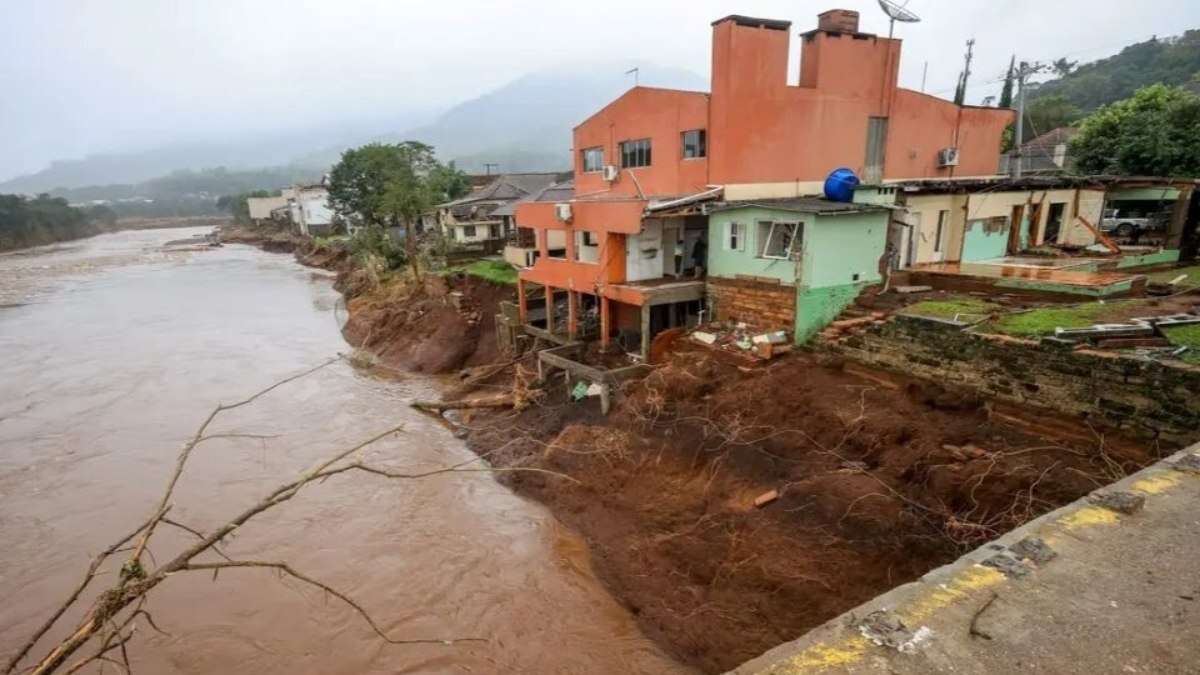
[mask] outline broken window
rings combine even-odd
[[[744,223],[727,223],[727,250],[740,251],[745,250],[746,227]]]
[[[598,172],[602,170],[603,166],[603,149],[600,147],[586,148],[582,151],[583,167],[583,172]]]
[[[684,159],[702,158],[706,157],[706,129],[682,131],[682,155]]]
[[[774,259],[790,259],[794,251],[794,245],[797,238],[799,225],[795,223],[764,222],[759,224],[761,247],[760,257]]]
[[[622,168],[633,168],[651,166],[651,143],[650,139],[641,139],[637,140],[620,142],[621,164]]]

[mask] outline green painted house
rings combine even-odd
[[[706,286],[710,310],[715,321],[740,321],[759,328],[791,330],[796,343],[803,343],[822,329],[856,298],[865,286],[881,282],[880,261],[885,249],[889,210],[879,205],[831,202],[817,197],[726,202],[710,207]]]

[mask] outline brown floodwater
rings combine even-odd
[[[163,230],[119,233],[0,257],[0,655],[8,655],[66,594],[94,554],[150,514],[180,446],[217,402],[231,402],[348,349],[339,332],[339,299],[328,276],[300,266],[289,257],[237,245],[201,252],[162,252],[161,244],[196,231]],[[173,576],[152,594],[149,608],[168,637],[143,627],[131,652],[135,673],[687,673],[640,633],[631,617],[593,577],[584,544],[539,505],[516,496],[484,472],[403,482],[349,473],[309,487],[296,498],[246,525],[225,548],[232,557],[285,561],[358,600],[394,638],[485,638],[485,642],[450,645],[386,645],[355,612],[315,589],[261,570],[226,570],[216,581],[202,574]],[[381,382],[339,362],[218,419],[214,432],[270,435],[266,439],[221,438],[198,446],[173,502],[172,517],[202,531],[223,521],[278,484],[331,453],[402,422],[407,430],[365,452],[371,462],[401,469],[433,469],[474,457],[460,441],[406,405],[412,398],[436,396],[436,382],[417,376]],[[164,531],[150,552],[161,562],[188,540]]]

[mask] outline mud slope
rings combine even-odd
[[[595,399],[580,404],[549,399],[518,414],[472,421],[471,447],[499,466],[532,466],[569,474],[578,484],[536,473],[503,473],[512,487],[543,502],[588,540],[596,567],[615,595],[636,614],[644,631],[683,661],[708,672],[722,672],[960,554],[965,550],[1152,460],[1151,453],[1107,439],[1067,446],[990,422],[984,405],[940,390],[890,388],[816,363],[807,355],[793,355],[762,371],[746,372],[697,352],[679,354],[644,381],[629,386],[628,394],[607,420],[599,415]],[[755,498],[774,489],[780,497],[760,509],[754,506]]]
[[[390,283],[371,291],[356,292],[352,284],[339,279],[339,290],[346,294],[349,317],[343,331],[348,343],[368,349],[390,368],[430,373],[450,372],[466,366],[489,363],[497,357],[494,317],[501,301],[512,298],[514,290],[468,275],[442,276],[431,274],[426,276],[422,284]]]

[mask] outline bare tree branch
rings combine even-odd
[[[480,457],[446,467],[417,472],[403,472],[368,465],[359,460],[349,461],[352,456],[377,442],[402,431],[404,424],[392,426],[350,447],[338,451],[267,493],[259,500],[223,524],[206,533],[166,517],[174,491],[192,451],[201,441],[221,437],[250,437],[250,434],[206,434],[207,430],[219,413],[248,404],[274,389],[312,373],[337,361],[340,357],[284,379],[243,400],[215,407],[180,452],[154,515],[94,559],[80,585],[10,661],[3,673],[12,674],[20,662],[77,600],[105,560],[117,551],[133,550],[113,586],[100,594],[72,632],[53,647],[32,669],[33,675],[44,675],[59,671],[76,652],[95,639],[100,639],[99,648],[93,655],[67,667],[69,673],[96,661],[119,664],[128,673],[129,665],[125,645],[136,631],[136,618],[143,615],[155,630],[162,632],[143,607],[148,593],[173,574],[180,572],[210,570],[215,574],[221,569],[236,567],[272,568],[333,595],[354,608],[381,638],[392,644],[452,644],[483,639],[477,638],[399,640],[387,636],[361,606],[345,595],[314,579],[298,573],[285,562],[237,561],[231,559],[217,546],[228,536],[254,517],[291,499],[310,483],[353,470],[396,479],[418,479],[447,473],[525,471],[551,475],[578,482],[568,475],[533,467],[491,468],[465,468]],[[160,523],[191,533],[196,540],[161,565],[151,558],[154,567],[148,570],[143,567],[142,556]],[[225,562],[196,562],[196,557],[210,550],[224,558]],[[121,650],[124,666],[107,655],[115,649]],[[138,543],[130,548],[125,545],[136,538]]]

